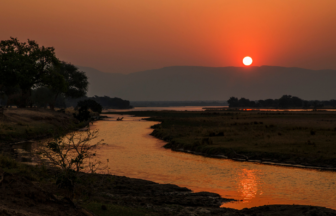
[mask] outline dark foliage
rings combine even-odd
[[[130,102],[128,100],[124,100],[119,98],[111,98],[107,96],[99,97],[100,96],[95,96],[93,97],[83,97],[76,99],[71,98],[67,98],[66,102],[67,106],[71,106],[75,107],[78,102],[84,100],[91,100],[95,101],[101,105],[104,109],[125,109],[132,108],[132,106],[130,106]]]
[[[76,109],[81,109],[79,108],[88,107],[86,108],[93,110],[91,111],[101,113],[102,111],[102,106],[94,100],[90,99],[86,99],[88,100],[80,101],[78,103]]]
[[[336,100],[324,101],[309,101],[303,100],[297,97],[289,95],[283,95],[281,98],[277,99],[270,99],[254,101],[250,101],[250,100],[245,98],[241,98],[239,99],[235,97],[231,97],[227,102],[229,103],[229,107],[232,108],[281,108],[285,109],[288,108],[311,108],[315,109],[322,108],[325,106],[331,107],[335,107],[336,105]]]
[[[50,47],[39,46],[34,40],[28,40],[28,42],[21,42],[16,38],[11,37],[10,40],[4,40],[0,42],[0,89],[2,86],[9,87],[18,85],[21,90],[21,94],[19,107],[27,107],[31,93],[31,89],[45,82],[51,72],[51,66],[60,64],[55,55],[54,48]]]
[[[126,109],[131,108],[130,103],[129,101],[125,100],[124,100],[120,98],[114,97],[116,98],[111,98],[107,96],[101,97],[94,95],[96,96],[92,97],[92,100],[94,100],[100,104],[105,108],[109,108]]]
[[[88,81],[84,72],[79,71],[74,65],[64,62],[60,62],[56,57],[54,48],[41,46],[33,40],[29,40],[26,42],[21,42],[16,38],[11,37],[9,40],[4,40],[0,41],[0,102],[9,105],[15,105],[19,107],[36,106],[44,107],[48,104],[53,111],[55,106],[64,105],[64,97],[69,97],[76,98],[85,96],[88,88]]]
[[[78,109],[78,114],[73,114],[74,117],[81,122],[87,121],[89,120],[91,116],[90,115],[90,111],[89,113],[88,108],[87,106],[83,106]]]

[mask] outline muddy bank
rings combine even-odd
[[[145,209],[148,215],[160,215],[169,216],[184,215],[188,216],[195,215],[203,216],[208,215],[234,215],[238,216],[271,215],[315,215],[336,215],[336,211],[330,209],[319,207],[292,205],[276,205],[257,207],[249,209],[238,210],[226,208],[219,208],[222,202],[227,202],[231,200],[221,198],[218,194],[205,192],[194,193],[188,189],[170,184],[160,184],[149,181],[119,176],[78,173],[78,181],[74,194],[74,200],[72,201],[66,197],[67,192],[57,187],[49,181],[37,181],[28,177],[17,174],[11,174],[2,170],[0,172],[0,215],[19,215],[23,216],[38,215],[95,215],[85,207],[91,202],[99,203],[103,209],[107,206],[112,205],[124,206],[131,209]],[[55,170],[49,170],[47,174],[48,176],[55,174]]]
[[[243,154],[239,154],[234,151],[229,149],[225,155],[221,152],[211,153],[207,152],[199,151],[193,146],[185,146],[175,142],[170,142],[163,147],[172,150],[172,151],[188,153],[196,155],[200,155],[206,157],[224,159],[230,159],[236,161],[240,161],[258,163],[267,165],[271,165],[291,167],[301,168],[322,170],[331,171],[336,171],[336,168],[333,160],[332,164],[325,162],[313,162],[313,163],[309,161],[304,158],[294,158],[296,159],[290,158],[288,159],[284,158],[284,155],[280,155],[273,154],[271,158],[268,154],[260,154],[260,155],[252,153],[252,155],[248,153]],[[159,136],[155,136],[156,132],[154,131],[151,135],[157,138],[161,139],[163,138]]]
[[[331,171],[336,171],[336,167],[327,163],[311,163],[307,162],[304,158],[299,158],[295,160],[291,159],[287,160],[283,159],[283,155],[275,156],[271,158],[267,158],[262,155],[254,155],[251,157],[242,154],[238,154],[233,151],[227,154],[217,153],[213,153],[213,154],[195,150],[195,148],[191,147],[186,147],[173,142],[170,142],[163,147],[172,150],[172,151],[188,153],[196,155],[200,155],[206,157],[222,159],[230,159],[236,161],[240,161],[258,163],[267,165],[271,165],[291,167],[322,170]],[[155,131],[151,135],[157,138],[161,138],[159,136],[155,136]]]
[[[169,143],[164,147],[177,151],[181,151],[194,154],[217,158],[227,158],[239,161],[247,161],[286,166],[290,166],[314,169],[335,170],[336,166],[336,150],[334,146],[336,139],[336,130],[335,126],[336,116],[335,112],[270,112],[265,111],[255,112],[242,111],[200,112],[192,112],[186,111],[182,112],[170,111],[134,111],[127,114],[144,117],[148,117],[144,120],[160,122],[162,123],[152,127],[154,130],[151,135]],[[114,114],[124,114],[120,112]]]
[[[98,191],[105,191],[99,194],[104,195],[104,198],[97,198],[101,201],[108,203],[110,202],[128,206],[141,206],[146,208],[161,215],[224,215],[250,216],[259,215],[259,216],[266,215],[303,215],[336,215],[336,211],[322,207],[318,207],[297,205],[275,205],[256,207],[248,209],[239,210],[227,208],[220,208],[220,205],[224,202],[236,201],[235,200],[222,198],[216,193],[203,192],[193,193],[190,189],[170,184],[160,184],[144,180],[118,176],[112,176],[115,185],[109,189],[103,189],[99,190],[99,184],[95,185]],[[112,178],[109,176],[104,176],[104,178]]]

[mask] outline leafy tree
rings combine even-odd
[[[39,107],[47,107],[48,103],[49,103],[50,99],[53,95],[49,88],[45,87],[39,87],[41,88],[34,89],[32,92],[31,101],[32,99],[33,104],[37,105]]]
[[[90,109],[94,112],[101,113],[102,111],[102,106],[94,100],[90,99],[86,99],[88,100],[80,101],[78,103],[76,109],[78,109],[82,107],[86,107]]]
[[[250,105],[250,100],[245,98],[240,98],[242,99],[239,99],[238,103],[240,107],[249,107]]]
[[[46,83],[54,94],[49,103],[50,108],[53,110],[58,96],[62,93],[67,97],[73,98],[77,98],[85,96],[87,92],[88,86],[88,81],[87,77],[84,72],[78,71],[78,68],[71,64],[66,62],[62,62],[59,66],[53,68],[53,72],[48,78]],[[64,82],[61,80],[64,79]]]
[[[94,97],[90,97],[72,98],[67,98],[66,101],[67,105],[70,106],[76,107],[79,101],[90,99],[94,100],[95,101],[101,105],[104,109],[125,109],[134,108],[130,105],[130,101],[121,99],[122,98],[116,98],[118,97],[113,98],[106,96],[99,96],[95,95]]]
[[[231,98],[227,101],[229,105],[229,107],[237,107],[238,105],[238,100],[239,102],[238,98],[234,97],[229,97]]]
[[[279,107],[283,108],[296,107],[304,107],[304,105],[305,105],[303,100],[297,97],[289,95],[283,95],[279,100]]]
[[[264,107],[275,107],[278,105],[274,103],[276,102],[272,99],[266,99],[264,102],[263,108]]]
[[[16,38],[11,37],[10,40],[4,40],[0,42],[0,85],[18,85],[21,89],[22,93],[20,102],[19,107],[26,107],[28,103],[29,98],[31,94],[31,89],[41,84],[46,81],[45,79],[50,75],[51,69],[53,65],[59,65],[59,60],[55,57],[54,47],[41,47],[33,40],[28,40],[28,42],[21,42]]]
[[[3,85],[1,90],[0,91],[2,93],[1,97],[4,102],[4,105],[6,105],[7,109],[9,105],[18,105],[19,103],[20,96],[21,94],[21,90],[19,86],[18,85],[14,86],[11,86]]]
[[[109,96],[100,97],[96,95],[95,96],[90,99],[92,99],[96,101],[97,103],[101,104],[104,108],[108,108],[127,109],[131,108],[130,103],[129,101],[121,99],[122,98],[116,98],[118,97],[113,98],[107,97]]]
[[[78,110],[78,114],[74,113],[73,115],[76,119],[80,121],[80,122],[87,121],[91,118],[90,112],[88,111],[88,107],[86,106],[81,106]]]

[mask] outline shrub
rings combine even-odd
[[[82,107],[87,107],[87,108],[92,110],[94,112],[101,113],[102,111],[102,106],[98,103],[95,101],[91,99],[86,99],[88,100],[80,101],[78,102],[77,105],[76,109],[80,109]]]
[[[88,108],[87,106],[83,106],[79,108],[78,113],[79,114],[73,113],[73,115],[74,117],[81,122],[88,121],[91,117],[89,110],[88,112]]]
[[[74,132],[67,135],[61,135],[55,136],[53,140],[50,141],[39,146],[36,153],[49,160],[52,165],[61,169],[60,174],[56,178],[56,184],[60,187],[68,189],[71,193],[73,191],[76,180],[75,172],[78,172],[86,168],[92,172],[95,172],[100,163],[100,160],[95,164],[91,162],[87,165],[85,161],[90,159],[96,155],[95,150],[101,143],[103,140],[100,141],[94,144],[89,143],[94,139],[97,138],[98,132],[97,130],[93,131],[88,130],[86,133],[78,133]]]

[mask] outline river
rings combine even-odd
[[[231,198],[241,201],[222,204],[223,206],[239,209],[269,204],[300,204],[322,206],[336,209],[336,172],[321,171],[259,164],[248,162],[237,162],[232,160],[208,158],[190,154],[172,151],[162,147],[167,143],[149,135],[154,130],[149,127],[158,122],[146,121],[139,117],[134,117],[123,115],[124,121],[116,121],[117,115],[109,115],[109,119],[95,122],[91,129],[99,129],[99,139],[103,139],[107,145],[102,145],[97,151],[97,159],[101,161],[104,169],[99,172],[149,180],[160,183],[170,183],[189,188],[196,192],[201,191],[215,192],[226,198]]]

